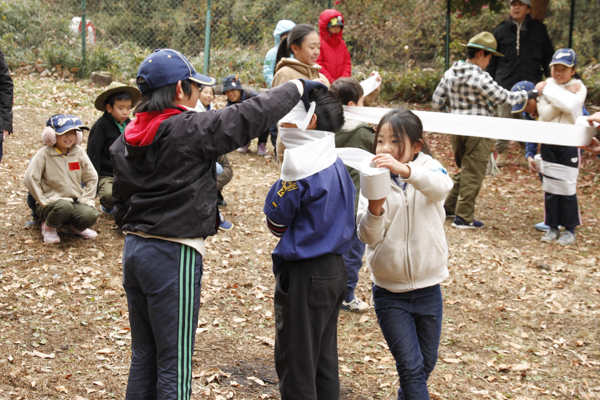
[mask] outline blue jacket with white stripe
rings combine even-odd
[[[264,207],[268,226],[272,233],[281,238],[272,254],[274,273],[280,268],[284,260],[310,259],[327,254],[343,254],[347,252],[350,240],[355,229],[354,210],[355,188],[351,178],[342,161],[338,158],[331,166],[308,177],[295,181],[286,181],[278,180],[271,188],[267,196]]]

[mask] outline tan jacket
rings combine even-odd
[[[321,66],[317,65],[311,66],[292,58],[282,58],[280,62],[276,66],[274,78],[272,84],[272,88],[294,79],[308,79],[313,80],[318,79],[322,79],[327,87],[330,87],[330,83],[324,75],[320,73]],[[278,135],[276,145],[277,156],[278,156],[280,162],[283,162],[283,157],[285,148]]]
[[[24,182],[29,191],[35,199],[42,207],[46,207],[51,203],[58,200],[75,201],[88,206],[94,207],[98,180],[98,176],[92,164],[85,151],[79,145],[74,145],[66,156],[61,155],[55,147],[45,146],[36,153],[25,173]]]

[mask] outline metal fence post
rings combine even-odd
[[[86,24],[86,0],[82,0],[82,17],[81,21],[82,35],[82,55],[81,72],[80,76],[85,76],[86,51],[86,29],[87,31]]]
[[[206,26],[205,33],[204,59],[204,74],[208,76],[209,72],[210,50],[210,45],[211,23],[211,0],[207,0]]]
[[[332,0],[328,0],[328,9],[331,9],[332,7]]]
[[[446,27],[445,50],[445,71],[449,69],[449,62],[450,52],[449,48],[450,44],[450,29],[451,17],[450,19],[451,11],[451,0],[447,0],[446,23]]]
[[[573,33],[574,27],[575,6],[576,1],[572,0],[571,3],[571,9],[570,20],[569,31],[568,48],[572,48]]]

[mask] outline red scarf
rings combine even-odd
[[[126,142],[131,145],[138,146],[146,146],[152,143],[160,125],[163,121],[175,115],[181,114],[184,110],[180,108],[170,108],[162,110],[162,112],[157,111],[137,113],[135,118],[125,129],[124,133]]]

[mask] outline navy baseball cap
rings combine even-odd
[[[57,135],[61,135],[70,130],[80,130],[85,129],[90,130],[87,126],[83,125],[82,121],[74,115],[64,115],[58,114],[53,116],[46,122],[46,126],[52,127]]]
[[[577,58],[576,54],[573,49],[567,48],[562,48],[555,52],[549,65],[551,66],[559,64],[564,65],[568,67],[572,67],[576,66]]]
[[[511,92],[523,91],[528,91],[532,90],[536,87],[535,86],[532,82],[528,81],[521,81],[517,83],[511,88]],[[513,106],[511,111],[512,113],[516,113],[523,112],[526,107],[527,103],[527,99],[525,102],[520,103]]]
[[[215,79],[198,73],[186,57],[182,54],[172,49],[159,49],[144,59],[138,70],[136,82],[141,92],[146,92],[150,90],[177,83],[179,81],[189,79],[201,85],[211,86],[215,84]]]

